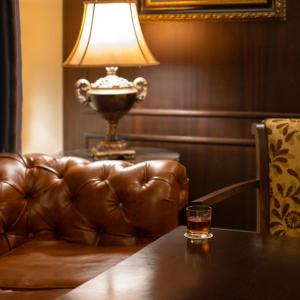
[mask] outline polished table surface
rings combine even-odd
[[[179,161],[180,159],[180,155],[178,152],[171,150],[162,148],[152,147],[133,147],[133,148],[136,152],[135,158],[132,160],[128,160],[134,163],[143,162],[143,161],[152,160],[172,160]],[[92,154],[90,150],[88,149],[75,149],[73,150],[67,150],[63,152],[60,156],[75,156],[83,158],[90,160],[96,160],[98,159],[94,159]],[[107,158],[102,158],[105,159],[109,159]],[[114,159],[116,158],[112,158],[110,159]]]
[[[222,300],[268,300],[275,300],[300,299],[300,239],[294,238],[275,238],[264,236],[249,232],[213,229],[214,237],[206,243],[200,244],[191,244],[183,236],[186,227],[181,226],[172,231],[112,268],[89,281],[60,298],[60,300],[81,300],[120,299],[124,300],[147,299],[172,300],[182,299],[193,300],[200,299],[211,300],[215,299]]]

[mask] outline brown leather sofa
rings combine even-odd
[[[7,154],[3,153],[0,158],[0,299],[38,299],[42,300],[53,299],[104,271],[140,249],[145,245],[178,225],[178,211],[186,205],[188,194],[188,180],[183,166],[175,161],[149,161],[134,165],[124,161],[106,161],[90,162],[79,158],[65,157],[57,159],[42,154],[28,155]]]

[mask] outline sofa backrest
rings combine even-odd
[[[56,159],[46,155],[39,154],[27,155],[8,154],[2,153],[0,157],[0,254],[10,250],[31,238],[44,239],[61,239],[71,242],[93,245],[129,245],[147,242],[165,233],[178,225],[178,212],[186,204],[188,196],[188,182],[185,169],[182,165],[174,161],[151,161],[135,164],[123,161],[103,161],[91,162],[79,158],[67,157]]]

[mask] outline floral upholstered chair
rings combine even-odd
[[[229,186],[205,196],[193,201],[212,205],[250,188],[257,188],[258,192],[257,203],[258,210],[257,219],[257,232],[270,234],[276,236],[281,236],[300,237],[300,119],[268,119],[263,122],[256,125],[256,130],[255,134],[256,138],[257,168],[257,179],[250,180],[242,182]]]
[[[300,120],[292,119],[284,120],[268,119],[265,123],[268,138],[269,160],[270,197],[270,233],[274,235],[300,236]]]

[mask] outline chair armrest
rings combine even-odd
[[[237,183],[223,188],[192,201],[193,204],[198,203],[204,204],[207,205],[213,205],[233,196],[250,189],[253,188],[258,188],[260,183],[259,179],[251,179],[253,180],[249,180]]]

